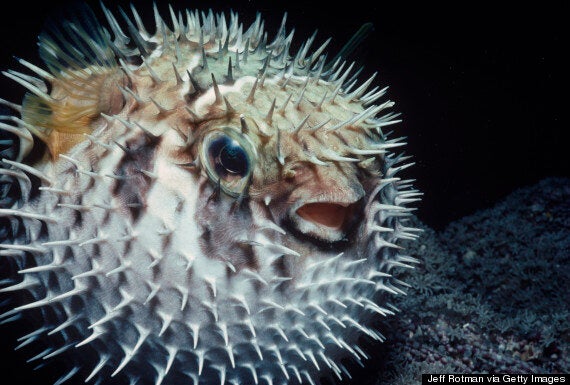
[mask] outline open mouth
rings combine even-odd
[[[303,205],[295,212],[304,220],[336,230],[341,230],[345,222],[350,210],[350,205],[343,205],[335,203],[325,203],[318,202],[314,203],[310,203]]]
[[[310,237],[315,238],[320,241],[333,242],[344,240],[349,229],[354,222],[356,211],[358,205],[356,202],[352,203],[336,202],[310,202],[302,205],[292,212],[291,218],[296,228],[302,233]]]

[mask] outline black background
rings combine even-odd
[[[318,43],[333,37],[328,53],[334,54],[363,23],[372,22],[375,28],[357,53],[357,58],[365,67],[361,80],[378,70],[375,85],[390,86],[388,96],[397,103],[395,109],[403,114],[404,122],[393,127],[396,135],[408,137],[407,153],[414,156],[417,165],[406,171],[405,176],[417,180],[416,185],[425,195],[417,210],[419,219],[439,230],[451,221],[492,205],[515,189],[532,184],[547,176],[569,176],[568,141],[563,137],[570,129],[563,121],[567,114],[568,89],[562,78],[562,70],[567,72],[568,62],[564,57],[569,46],[563,35],[562,10],[545,4],[519,5],[510,8],[478,2],[447,6],[430,4],[419,7],[408,2],[399,5],[357,2],[239,1],[177,1],[172,3],[177,10],[186,7],[219,11],[236,10],[246,26],[253,20],[257,10],[261,12],[270,35],[278,29],[284,11],[288,12],[288,27],[296,29],[295,40],[298,44],[318,29]],[[0,18],[0,69],[22,69],[12,56],[18,56],[37,63],[36,38],[46,17],[57,8],[70,2],[55,1],[36,4],[22,1],[13,3],[11,9],[3,9]],[[17,332],[14,327],[2,328],[1,351],[6,358],[2,360],[0,380],[18,374],[22,381],[9,383],[44,384],[37,377],[31,376],[23,354],[12,352],[14,338],[5,333]],[[0,81],[0,97],[18,102],[23,94],[22,87],[3,77]],[[134,1],[140,13],[151,17],[151,1]],[[107,2],[107,6],[115,11],[117,3],[128,7],[129,1]],[[159,1],[158,5],[167,20],[167,5]],[[91,2],[98,11],[99,2]]]

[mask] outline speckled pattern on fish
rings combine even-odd
[[[313,35],[291,53],[293,33],[286,30],[286,16],[276,35],[269,39],[260,16],[246,29],[235,14],[172,10],[165,21],[154,7],[155,25],[151,34],[133,6],[129,15],[121,9],[119,18],[105,7],[106,28],[86,9],[75,19],[47,29],[38,39],[43,67],[18,58],[23,71],[8,70],[3,73],[29,91],[21,104],[1,100],[15,115],[0,117],[0,127],[17,150],[2,161],[0,223],[4,239],[0,245],[0,256],[13,273],[0,292],[29,293],[31,299],[5,311],[0,320],[9,321],[39,311],[45,325],[20,339],[35,362],[63,358],[71,364],[57,384],[75,377],[97,384],[124,380],[131,384],[320,384],[323,377],[346,378],[349,372],[342,360],[364,361],[368,354],[359,346],[361,337],[383,341],[377,320],[396,311],[389,298],[404,293],[405,284],[392,275],[417,263],[398,243],[418,236],[419,230],[405,224],[420,194],[398,172],[412,164],[392,150],[404,145],[403,138],[388,138],[384,128],[400,121],[385,98],[387,88],[373,87],[375,76],[359,82],[356,64],[326,54],[327,43]],[[48,349],[34,350],[39,339]]]

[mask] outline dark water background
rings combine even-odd
[[[568,144],[561,136],[569,128],[563,124],[568,96],[561,74],[568,61],[562,60],[569,43],[563,36],[562,10],[554,7],[522,6],[508,8],[479,2],[475,5],[440,5],[382,4],[381,0],[368,3],[354,1],[338,5],[322,1],[187,1],[172,2],[175,9],[190,8],[239,11],[246,27],[253,19],[256,11],[262,12],[270,37],[279,27],[283,12],[288,11],[288,26],[296,28],[295,41],[298,45],[315,30],[319,30],[317,43],[333,37],[329,51],[332,57],[362,24],[370,21],[376,27],[355,56],[365,67],[362,79],[378,70],[376,85],[390,85],[389,95],[403,115],[404,122],[394,127],[395,135],[408,137],[407,153],[414,155],[417,165],[405,175],[417,179],[417,185],[426,195],[418,211],[419,217],[432,227],[441,228],[451,221],[490,205],[516,188],[532,184],[545,177],[569,175]],[[31,5],[26,2],[12,2],[13,11],[4,10],[0,17],[1,69],[19,67],[11,55],[33,60],[36,54],[36,38],[46,16],[59,6],[74,2],[54,1]],[[2,78],[0,82],[1,97],[19,99],[23,89],[8,79]],[[134,1],[140,11],[152,24],[151,1]],[[108,2],[107,6],[112,10],[118,4],[128,8],[129,1]],[[160,10],[168,18],[168,3],[157,1]],[[97,11],[99,2],[91,1]]]
[[[189,1],[171,1],[176,10],[185,8],[212,9],[217,12],[232,9],[239,12],[245,27],[253,20],[257,10],[261,12],[270,36],[278,29],[284,11],[288,12],[288,28],[296,27],[295,41],[298,45],[318,28],[317,43],[333,37],[328,53],[334,54],[363,23],[373,22],[375,29],[354,56],[365,66],[361,80],[378,70],[375,85],[390,86],[388,96],[396,102],[396,109],[403,114],[404,122],[394,127],[395,136],[408,136],[406,152],[414,156],[417,165],[406,172],[405,177],[417,179],[416,186],[426,194],[417,212],[421,220],[435,229],[443,229],[449,222],[490,206],[517,188],[533,184],[548,176],[570,176],[569,143],[563,137],[570,129],[566,123],[568,92],[562,76],[569,62],[562,59],[569,44],[563,33],[566,23],[561,9],[536,3],[509,8],[483,3],[448,5],[383,4],[378,0],[369,4],[353,1],[336,5],[331,2],[269,1]],[[54,1],[35,4],[14,1],[0,13],[0,69],[23,69],[12,58],[12,54],[37,63],[36,40],[46,16],[58,7],[72,2]],[[20,381],[5,384],[40,384],[38,377],[30,376],[23,355],[12,352],[14,335],[0,338],[0,348],[5,357],[0,365],[6,376],[19,374]],[[0,81],[0,97],[18,102],[23,94],[23,88],[3,77]],[[152,31],[152,1],[133,1],[140,13],[146,15]],[[105,2],[111,10],[116,10],[116,3],[128,8],[128,1]],[[167,3],[156,1],[166,20],[168,16]],[[3,335],[17,330],[2,327]],[[91,1],[99,13],[98,2]]]

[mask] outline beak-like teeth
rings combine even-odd
[[[292,212],[292,220],[297,229],[303,233],[323,241],[334,242],[342,240],[345,236],[349,222],[350,223],[355,212],[356,203],[324,202],[310,202],[302,205]]]
[[[300,207],[296,212],[302,219],[313,223],[318,226],[323,226],[337,230],[342,230],[343,224],[344,224],[349,213],[349,205],[333,203],[318,202],[316,203],[309,203]]]

